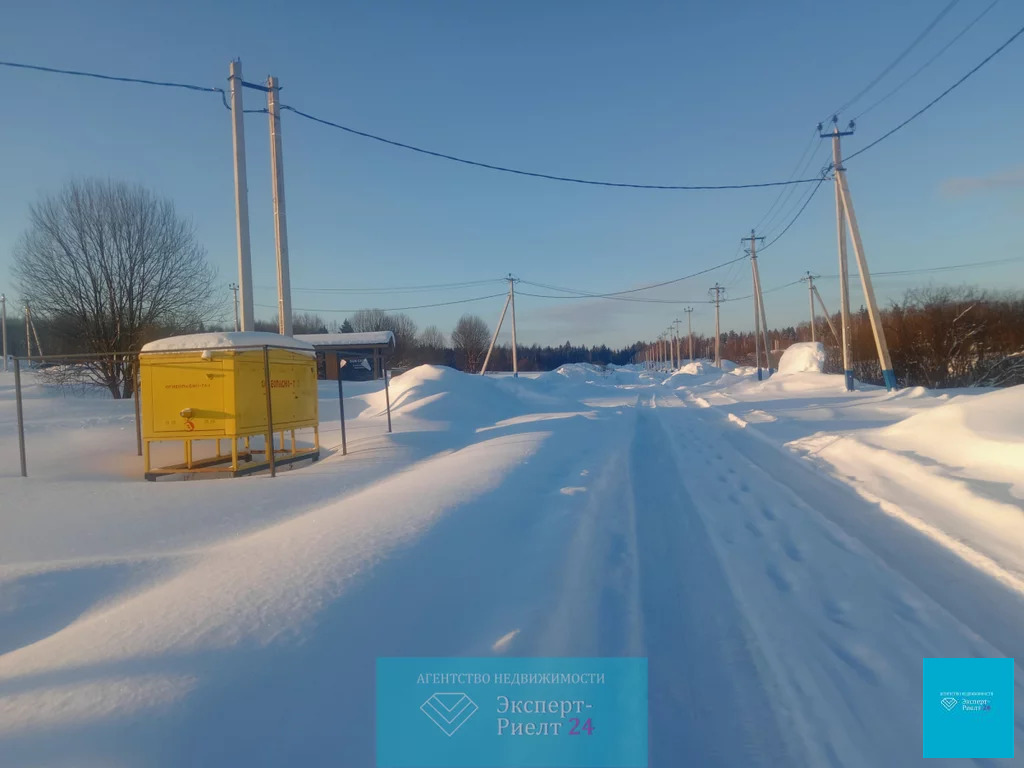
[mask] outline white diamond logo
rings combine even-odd
[[[952,697],[945,697],[940,700],[941,705],[947,710],[945,711],[951,711],[958,704],[957,699]]]
[[[465,693],[435,693],[421,705],[420,709],[450,738],[459,728],[475,714],[478,709],[477,705]]]

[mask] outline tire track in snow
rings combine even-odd
[[[778,451],[704,410],[661,411],[685,484],[697,504],[780,688],[779,707],[785,707],[808,752],[808,765],[924,764],[920,755],[921,657],[926,656],[1012,656],[1005,644],[1021,637],[1021,612],[1010,619],[1012,600],[997,584],[975,574],[969,592],[980,605],[972,622],[963,622],[934,601],[863,542],[830,519],[835,514],[860,521],[866,531],[881,515],[852,491],[810,471],[797,458]],[[951,575],[965,569],[945,552],[931,552],[931,559],[911,564],[928,566],[936,586],[949,593]],[[747,492],[716,481],[731,463],[749,479]],[[686,467],[698,466],[702,458],[709,458],[710,472],[686,472]],[[1017,717],[1018,743],[1021,738],[1021,716]]]

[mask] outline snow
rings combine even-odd
[[[799,373],[821,373],[824,367],[825,359],[825,351],[823,345],[819,342],[800,342],[791,345],[783,353],[780,359],[777,374],[782,375],[789,375]]]
[[[326,333],[308,334],[297,334],[293,337],[299,341],[305,342],[316,347],[361,347],[378,345],[382,346],[394,344],[394,334],[390,331],[381,331],[377,332]]]
[[[215,349],[225,349],[268,346],[307,352],[313,352],[312,345],[299,339],[268,332],[212,332],[169,337],[147,343],[142,348],[141,352],[170,352]]]
[[[694,765],[919,765],[922,657],[1019,656],[1024,636],[1024,390],[844,390],[842,377],[822,374],[802,355],[799,371],[758,382],[749,367],[727,372],[701,361],[671,374],[634,367],[569,366],[531,378],[469,376],[440,366],[420,366],[390,381],[394,433],[387,434],[382,382],[352,382],[345,385],[349,456],[341,456],[336,383],[321,382],[323,460],[267,477],[146,484],[135,449],[132,402],[63,395],[36,372],[24,373],[28,478],[19,478],[11,374],[0,378],[0,765],[374,765],[373,662],[379,656],[647,656],[650,666],[650,766],[676,765],[683,752]],[[1017,717],[1016,749],[1024,748],[1024,719]],[[1024,692],[1024,670],[1017,663],[1017,694]]]

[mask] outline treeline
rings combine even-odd
[[[1024,293],[992,293],[964,287],[938,287],[912,290],[882,311],[883,324],[899,386],[938,388],[969,386],[1007,386],[1024,383]],[[371,309],[355,312],[341,323],[327,321],[317,314],[299,313],[293,317],[294,333],[352,332],[390,330],[395,334],[396,348],[390,364],[398,369],[427,363],[445,365],[472,372],[480,371],[490,340],[492,331],[478,315],[463,315],[449,335],[433,325],[420,329],[408,315]],[[623,348],[575,345],[568,341],[560,345],[518,346],[518,364],[521,371],[547,371],[568,363],[625,364],[639,361],[645,344],[639,341]],[[881,385],[883,381],[867,311],[861,306],[851,317],[853,371],[858,380]],[[33,354],[37,354],[36,335],[45,354],[65,354],[87,350],[67,333],[42,317],[34,321]],[[752,332],[727,331],[721,335],[721,357],[746,365],[754,364],[754,341]],[[784,349],[795,342],[811,340],[809,322],[769,330],[768,335],[774,366]],[[826,373],[842,373],[841,349],[824,317],[818,316],[814,336],[826,346]],[[8,352],[13,355],[25,355],[25,328],[22,316],[8,316]],[[511,346],[498,344],[493,351],[487,369],[494,371],[512,370]],[[714,337],[694,335],[695,356],[710,359],[714,353]],[[166,328],[169,333],[231,329],[227,326],[199,324],[192,328]],[[257,330],[277,331],[276,320],[256,322]],[[684,360],[689,356],[686,336],[679,339],[679,352]],[[164,329],[151,328],[146,336],[157,339]],[[830,318],[835,329],[841,333],[839,313]]]
[[[1008,386],[1024,383],[1024,293],[993,293],[966,287],[931,287],[910,290],[899,300],[882,309],[882,323],[899,386],[938,388],[973,386]],[[851,313],[851,344],[852,366],[856,379],[878,385],[883,383],[874,337],[866,308],[862,307]],[[732,331],[721,334],[722,357],[746,365],[754,365],[753,332],[738,333]],[[768,335],[774,365],[789,344],[811,340],[810,322],[793,326],[771,329]],[[826,373],[843,373],[841,347],[826,319],[818,316],[814,336],[826,346]],[[696,341],[702,356],[713,356],[713,338],[701,337]],[[831,317],[831,324],[841,336],[840,317],[838,313]]]

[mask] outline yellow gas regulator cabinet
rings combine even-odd
[[[146,480],[155,480],[159,475],[201,472],[227,472],[234,476],[260,471],[270,466],[267,444],[272,446],[275,466],[319,457],[317,378],[315,351],[309,343],[271,333],[237,332],[232,333],[209,333],[165,338],[143,346],[139,358],[145,473]],[[182,441],[185,462],[171,466],[151,468],[150,445],[162,441]],[[216,441],[216,452],[210,457],[193,460],[193,444],[199,441]],[[297,448],[295,430],[313,429],[313,448]],[[270,400],[268,408],[266,372],[269,366]],[[262,436],[259,448],[252,446],[254,436]],[[290,447],[285,449],[285,434],[290,433]],[[222,452],[224,439],[229,442],[228,451]],[[279,435],[279,445],[275,445],[273,434]]]

